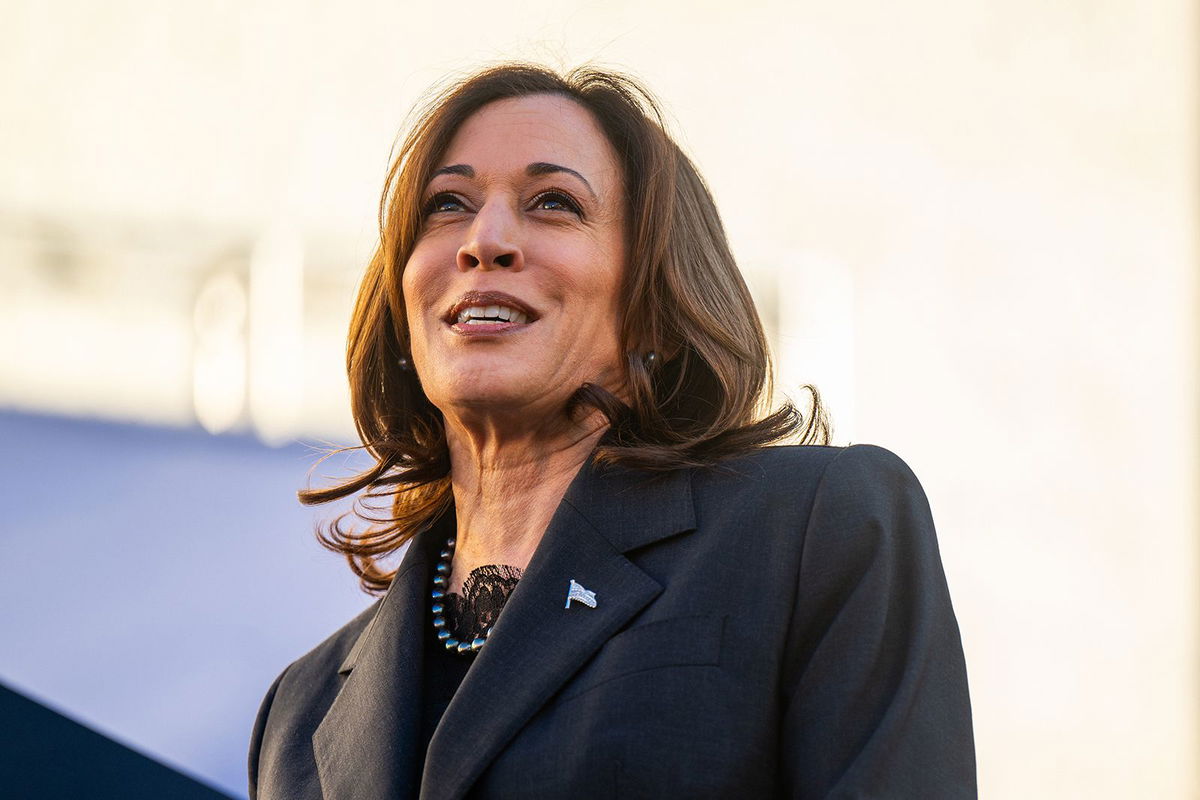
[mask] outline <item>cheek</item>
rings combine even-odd
[[[618,240],[607,243],[602,249],[595,274],[595,285],[593,289],[598,305],[602,307],[602,317],[606,322],[606,327],[619,331],[622,326],[622,304],[621,300],[623,279],[627,268],[623,243]]]
[[[624,261],[623,249],[613,246],[595,248],[583,262],[590,266],[586,270],[574,271],[571,292],[580,299],[579,310],[582,319],[587,321],[579,327],[588,348],[599,358],[607,362],[620,352],[621,345],[620,338],[623,325],[621,295]]]
[[[401,286],[407,327],[410,333],[410,349],[419,339],[418,334],[421,330],[420,300],[419,281],[411,261],[405,267],[401,279]]]
[[[444,287],[439,285],[439,277],[445,273],[433,268],[434,261],[419,249],[414,251],[405,266],[401,278],[401,286],[409,330],[420,331],[425,328],[431,308],[437,301]],[[445,283],[444,276],[440,282]]]

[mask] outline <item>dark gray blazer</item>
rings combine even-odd
[[[442,542],[430,531],[416,537],[385,597],[281,673],[266,695],[254,729],[249,756],[250,797],[265,800],[517,798],[974,798],[975,764],[965,665],[927,501],[915,476],[895,454],[872,445],[770,448],[714,468],[683,470],[649,484],[638,473],[585,466],[571,485],[498,622],[442,719],[420,768],[420,685],[428,568]],[[571,579],[596,593],[597,608],[565,600]]]

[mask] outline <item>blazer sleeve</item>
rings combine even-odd
[[[900,458],[883,448],[857,444],[837,454],[819,482],[804,535],[796,596],[788,635],[783,680],[782,770],[789,796],[799,798],[976,798],[975,754],[964,657],[926,497],[915,475]]]
[[[270,686],[259,708],[251,735],[248,756],[248,792],[249,800],[257,800],[258,787],[259,760],[265,730],[270,710],[281,681],[288,670],[284,669]]]

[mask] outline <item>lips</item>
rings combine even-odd
[[[524,302],[507,293],[490,291],[482,292],[471,291],[463,295],[449,308],[443,317],[443,321],[457,330],[477,329],[478,331],[504,329],[530,323],[538,319],[539,315]]]

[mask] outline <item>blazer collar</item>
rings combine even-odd
[[[525,724],[602,645],[662,591],[662,587],[623,554],[695,527],[689,472],[680,470],[651,480],[645,474],[621,468],[601,468],[588,461],[574,479],[493,630],[443,716],[429,746],[419,784],[417,772],[421,706],[422,662],[428,572],[446,531],[439,525],[420,534],[413,542],[377,612],[340,669],[348,677],[312,739],[323,793],[327,800],[390,796],[440,800],[461,799],[490,763]],[[596,608],[566,601],[571,580],[596,593]]]
[[[590,459],[581,469],[564,496],[563,504],[570,506],[620,553],[626,553],[677,533],[695,529],[690,470],[680,470],[659,474],[635,471],[625,468],[596,465]]]

